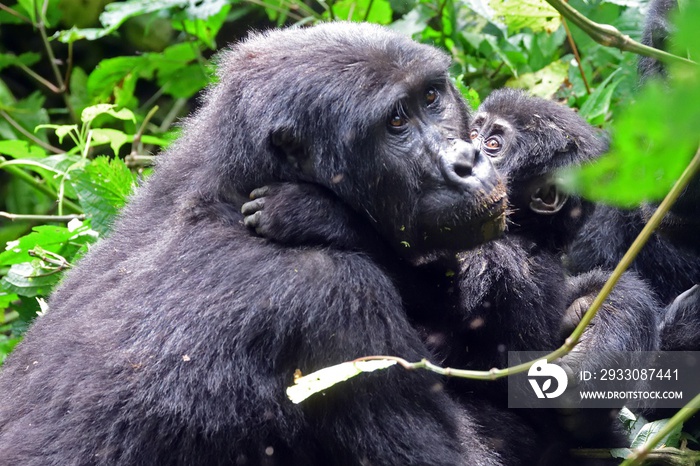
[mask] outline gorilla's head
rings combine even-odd
[[[175,154],[189,154],[189,161],[177,160],[177,175],[183,177],[191,194],[237,205],[254,188],[278,181],[303,181],[323,185],[372,223],[397,251],[412,259],[430,253],[468,248],[499,235],[504,227],[505,191],[487,156],[477,152],[468,141],[469,112],[447,75],[449,60],[446,54],[375,25],[345,23],[332,23],[301,30],[280,30],[254,35],[219,56],[219,82],[209,90],[203,107],[188,122]]]

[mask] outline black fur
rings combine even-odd
[[[249,234],[239,208],[252,188],[276,182],[308,182],[328,188],[394,247],[410,260],[479,243],[502,230],[504,193],[489,162],[466,143],[468,113],[447,77],[448,58],[436,50],[379,27],[341,23],[255,35],[220,55],[219,83],[206,93],[203,107],[186,122],[182,137],[160,159],[154,174],[134,196],[109,235],[71,271],[49,301],[50,310],[33,324],[0,373],[0,463],[21,466],[70,465],[501,465],[468,413],[437,386],[434,374],[395,368],[359,377],[296,406],[284,396],[297,368],[306,373],[364,355],[392,354],[416,361],[429,353],[409,321],[398,290],[388,273],[364,253],[321,247],[284,247]],[[387,126],[398,112],[408,120],[399,128]],[[426,100],[426,90],[439,91],[437,104]]]
[[[669,14],[678,10],[678,0],[652,0],[649,7],[642,37],[642,44],[662,50],[667,50],[668,46],[668,39],[672,32],[672,27],[669,21]],[[663,63],[658,60],[649,57],[643,56],[639,58],[638,69],[640,77],[644,80],[654,77],[666,78],[667,74],[667,70]]]
[[[568,277],[560,257],[590,210],[590,206],[574,196],[567,197],[557,190],[554,173],[557,168],[584,163],[603,153],[607,146],[605,139],[568,108],[512,90],[499,90],[485,100],[471,125],[473,143],[479,152],[490,155],[499,171],[508,181],[508,194],[512,207],[506,236],[448,258],[418,267],[413,281],[405,285],[404,300],[409,303],[423,302],[421,306],[409,306],[410,315],[428,345],[442,364],[452,367],[482,370],[507,366],[507,351],[552,350],[561,345],[608,278],[608,273],[594,271],[575,278]],[[310,186],[283,184],[269,187],[253,194],[259,198],[243,207],[250,224],[260,234],[284,244],[323,243],[339,248],[366,249],[372,237],[353,220],[357,216],[329,193]],[[640,351],[658,349],[656,319],[658,312],[654,298],[643,283],[632,274],[625,274],[574,352],[563,359],[575,371],[604,367],[602,351]],[[538,410],[536,418],[549,420],[541,426],[547,433],[538,448],[519,450],[518,464],[533,464],[536,458],[544,464],[561,464],[564,453],[561,427],[551,415]],[[494,383],[451,380],[448,386],[469,406],[487,398],[497,406],[505,407],[505,381]],[[582,424],[571,416],[568,427],[577,442],[591,444],[602,439],[599,422]],[[551,209],[550,214],[535,213],[529,205],[536,201],[539,209]],[[314,214],[297,223],[295,212],[300,211]],[[402,280],[407,279],[407,265],[400,265]],[[499,143],[498,150],[488,147],[493,140]],[[607,413],[599,414],[609,426]],[[333,225],[332,233],[323,225]]]

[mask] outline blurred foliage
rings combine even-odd
[[[598,167],[576,179],[577,186],[593,197],[610,199],[610,190],[626,205],[664,194],[697,145],[697,108],[690,104],[700,101],[696,68],[673,68],[670,88],[656,85],[638,93],[636,56],[597,44],[574,27],[569,38],[561,18],[544,0],[130,0],[22,0],[0,4],[0,245],[8,244],[0,256],[0,360],[12,349],[60,277],[100,235],[104,235],[134,185],[146,176],[154,155],[177,136],[175,122],[197,106],[196,96],[212,79],[212,56],[221,46],[244,37],[251,30],[332,20],[373,21],[445,50],[453,57],[452,78],[474,108],[494,89],[504,86],[522,87],[539,96],[555,99],[579,110],[587,120],[614,133],[613,156]],[[611,24],[635,39],[640,38],[646,2],[642,0],[571,0],[570,4],[595,22]],[[697,36],[691,30],[700,18],[694,11],[684,16],[677,42],[679,53],[700,56]],[[606,190],[595,189],[603,175]],[[666,159],[664,166],[649,163]],[[574,43],[581,60],[575,59]],[[610,168],[621,176],[610,176]]]

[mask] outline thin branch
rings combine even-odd
[[[0,216],[8,219],[12,221],[29,221],[52,222],[68,222],[75,219],[81,220],[85,220],[86,216],[83,214],[73,214],[60,216],[58,215],[42,215],[20,214],[14,214],[2,211],[0,211]]]
[[[135,154],[139,152],[138,149],[140,148],[142,136],[147,124],[150,121],[157,111],[159,107],[156,105],[148,112],[132,141],[132,147],[131,154]]]
[[[575,42],[568,26],[566,19],[562,17],[562,24],[565,30],[566,35],[571,48],[576,59],[578,68],[586,89],[587,94],[591,95],[591,90],[583,68],[580,56]]]
[[[18,62],[16,65],[30,76],[49,89],[52,93],[58,93],[62,91],[51,82],[44,78],[40,75],[27,66],[22,63]]]
[[[641,465],[645,458],[649,457],[650,454],[655,445],[656,445],[676,427],[686,421],[700,409],[700,394],[698,394],[685,406],[678,411],[657,433],[640,447],[635,450],[620,466],[636,466]]]
[[[14,16],[31,25],[33,25],[32,21],[28,18],[13,9],[12,9],[1,3],[0,4],[0,10],[2,10]]]
[[[177,118],[179,114],[183,107],[187,104],[188,100],[183,98],[180,98],[175,101],[167,115],[165,116],[158,129],[162,133],[168,130],[172,125]]]
[[[690,64],[696,64],[695,62],[642,44],[633,40],[628,36],[623,34],[616,28],[610,25],[597,23],[590,20],[568,4],[563,0],[545,0],[565,18],[577,26],[598,43],[605,46],[618,48],[623,51],[627,51],[657,59],[669,63],[676,62]]]
[[[0,115],[5,119],[16,129],[23,135],[29,139],[36,144],[56,154],[62,154],[66,152],[49,144],[41,140],[31,133],[25,129],[8,114],[4,110],[0,110]]]

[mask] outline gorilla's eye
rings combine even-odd
[[[388,123],[391,127],[398,128],[405,126],[408,120],[399,113],[396,113],[390,117]]]
[[[431,87],[427,90],[425,94],[425,98],[427,105],[430,105],[437,101],[439,95],[436,89]]]
[[[484,148],[487,154],[491,156],[497,156],[501,150],[503,145],[502,138],[497,136],[493,136],[489,138],[484,142]]]
[[[488,140],[487,140],[485,144],[489,149],[499,149],[500,147],[500,143],[497,139],[493,138],[492,138]]]
[[[479,134],[478,130],[474,129],[470,131],[469,136],[471,140],[476,139],[479,135]]]

